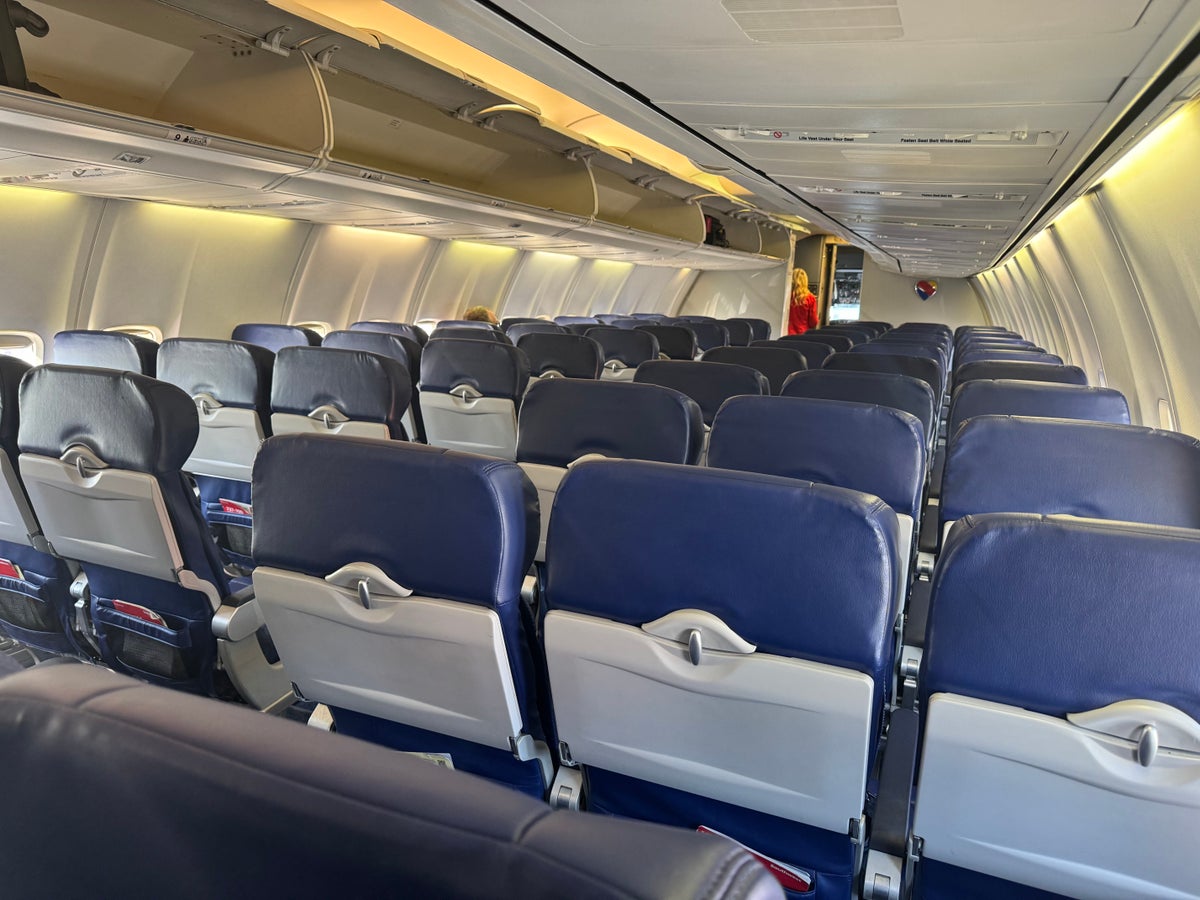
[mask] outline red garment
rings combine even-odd
[[[811,292],[802,297],[793,297],[789,310],[788,334],[801,334],[810,329],[818,327],[817,304],[817,298]]]

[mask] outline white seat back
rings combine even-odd
[[[517,410],[513,401],[505,398],[460,396],[424,390],[421,395],[421,406],[427,441],[430,445],[456,450],[492,456],[510,460],[515,459],[517,436]]]

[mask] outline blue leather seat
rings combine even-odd
[[[920,839],[914,895],[927,900],[973,897],[1042,900],[1051,897],[1182,897],[1194,894],[1200,875],[1194,840],[1200,808],[1197,774],[1200,738],[1200,669],[1195,664],[1195,636],[1200,630],[1200,604],[1195,603],[1200,574],[1200,533],[1194,530],[1031,515],[983,515],[963,519],[953,528],[935,576],[923,671],[923,738],[913,834]]]
[[[652,334],[640,328],[630,329],[622,329],[605,326],[596,326],[587,330],[586,336],[596,341],[600,345],[603,355],[601,378],[627,381],[633,379],[636,369],[641,363],[659,358],[659,346],[657,338]]]
[[[970,380],[957,387],[952,397],[949,414],[948,434],[953,436],[965,420],[982,415],[1005,415],[1070,419],[1118,424],[1130,424],[1128,403],[1122,393],[1114,389],[1042,382],[1007,380]]]
[[[746,366],[757,370],[767,378],[771,394],[778,395],[781,391],[785,382],[792,374],[807,369],[806,357],[799,350],[781,346],[731,346],[717,347],[707,351],[701,357],[702,361],[724,363]]]
[[[506,330],[506,333],[515,346],[524,335],[534,333],[565,334],[572,333],[565,327],[548,321],[518,322]]]
[[[770,323],[765,320],[757,318],[736,318],[727,320],[727,322],[744,322],[750,326],[752,334],[751,341],[767,340],[771,339],[772,333],[772,328]]]
[[[939,511],[942,528],[963,516],[994,512],[1023,512],[1121,520],[1200,529],[1200,441],[1181,433],[1141,427],[1056,419],[980,415],[965,422],[949,445]]]
[[[554,324],[547,320],[534,317],[515,316],[511,317],[503,317],[500,321],[499,328],[507,334],[511,327],[518,324],[535,323],[542,322],[548,324]]]
[[[979,379],[994,380],[1018,380],[1083,385],[1087,385],[1087,376],[1080,367],[1041,362],[1004,360],[989,360],[970,363],[956,367],[954,374],[955,385],[960,385],[967,381]]]
[[[276,358],[271,398],[272,430],[275,434],[302,433],[326,436],[350,436],[407,439],[402,421],[411,401],[411,382],[406,367],[395,359],[367,351],[318,347],[288,347],[279,351]]]
[[[156,357],[159,345],[155,341],[119,332],[111,332],[96,330],[60,331],[54,336],[52,350],[53,361],[61,365],[82,366],[132,372],[151,376],[155,375]]]
[[[555,334],[535,333],[522,336],[517,343],[518,348],[525,353],[529,363],[531,380],[563,377],[595,380],[599,378],[604,358],[603,351],[597,342],[585,336],[570,334]]]
[[[391,358],[402,364],[408,373],[411,389],[411,397],[409,407],[402,418],[405,433],[410,439],[425,441],[423,419],[421,415],[418,391],[415,386],[419,377],[421,355],[424,344],[402,332],[388,332],[358,329],[331,332],[325,338],[323,344],[324,348],[364,351]]]
[[[485,323],[446,324],[440,323],[433,331],[431,338],[450,338],[492,342],[509,345],[513,343],[509,337],[501,331]],[[486,327],[471,327],[474,325],[486,325]]]
[[[1061,357],[1054,354],[1017,349],[967,349],[956,357],[956,367],[982,361],[1012,361],[1062,365],[1063,361]]]
[[[561,485],[550,529],[543,630],[557,732],[564,761],[550,799],[559,803],[586,785],[585,805],[595,812],[719,831],[759,852],[805,872],[821,898],[849,898],[856,875],[853,831],[860,822],[891,669],[898,537],[895,515],[882,501],[853,491],[749,473],[633,461],[587,461],[573,468]]]
[[[908,413],[887,407],[835,400],[788,397],[735,397],[724,403],[712,426],[707,461],[708,466],[792,478],[845,488],[880,497],[897,515],[900,528],[901,593],[897,597],[897,609],[902,606],[909,579],[909,564],[916,549],[916,528],[920,521],[928,460],[926,436],[920,421]]]
[[[943,381],[948,370],[949,356],[938,345],[921,341],[915,342],[899,339],[888,340],[884,338],[856,346],[848,352],[856,354],[868,354],[902,356],[930,359],[936,362]]]
[[[428,334],[421,328],[413,324],[370,320],[356,322],[350,325],[348,330],[355,331],[369,331],[393,334],[413,340],[423,347],[428,340]]]
[[[12,638],[37,649],[58,653],[89,655],[75,628],[74,599],[70,595],[70,586],[74,576],[66,562],[54,554],[43,534],[19,473],[18,433],[20,424],[19,390],[22,379],[31,368],[17,358],[0,356],[0,631]]]
[[[867,327],[873,329],[877,337],[889,332],[894,328],[891,324],[883,321],[871,320],[858,320],[855,324],[861,327]]]
[[[22,811],[22,828],[8,830],[0,852],[6,891],[15,897],[230,897],[271,893],[296,900],[391,895],[463,899],[536,898],[719,900],[776,900],[782,893],[764,867],[727,841],[639,823],[551,810],[531,798],[369,744],[221,704],[174,695],[89,666],[40,666],[0,681],[0,768],[22,772],[6,786],[7,803]],[[62,865],[62,846],[85,846],[96,840],[97,821],[112,835],[138,835],[138,852],[100,852],[85,866]],[[180,853],[180,846],[205,847],[222,846],[220,864],[204,852]],[[61,804],[69,802],[73,815],[63,816]]]
[[[638,325],[637,330],[643,331],[654,336],[659,343],[659,352],[671,359],[684,360],[693,360],[698,354],[696,336],[690,327],[679,325]]]
[[[557,324],[565,327],[575,325],[582,325],[593,326],[601,324],[598,318],[590,316],[575,316],[564,315],[560,316],[556,316],[553,321]]]
[[[250,486],[253,461],[263,440],[271,434],[270,406],[274,353],[260,346],[232,341],[174,338],[162,343],[158,356],[159,378],[183,390],[195,403],[199,419],[199,436],[183,468],[195,478],[203,514],[228,561],[244,567],[251,567],[252,500]]]
[[[448,320],[439,320],[434,329],[435,332],[442,328],[461,328],[474,329],[493,332],[501,330],[499,326],[486,321],[468,319]]]
[[[849,326],[829,325],[806,332],[818,337],[822,335],[840,335],[850,338],[853,346],[868,342],[873,339],[874,335],[872,330]]]
[[[554,379],[532,385],[523,402],[520,416],[516,458],[537,489],[542,516],[537,562],[545,561],[545,543],[552,509],[559,484],[571,466],[582,457],[595,454],[613,458],[638,459],[681,464],[696,464],[703,446],[704,429],[700,410],[695,401],[680,392],[656,385],[624,382]]]
[[[836,371],[850,371],[898,374],[919,379],[929,385],[935,396],[935,409],[940,409],[944,383],[944,374],[936,360],[925,356],[912,356],[900,354],[861,353],[835,353],[825,361],[824,368]]]
[[[729,345],[729,335],[724,325],[709,321],[693,322],[689,326],[696,336],[698,351],[703,352],[716,347]]]
[[[232,340],[258,345],[276,353],[285,347],[300,346],[319,346],[322,342],[320,334],[312,330],[290,325],[265,323],[245,323],[235,326],[231,336]]]
[[[781,396],[845,401],[873,404],[903,411],[917,417],[931,447],[937,423],[933,388],[923,380],[903,375],[880,372],[863,372],[820,369],[796,373],[786,380]]]
[[[823,332],[809,331],[801,334],[789,334],[783,335],[777,340],[787,342],[814,342],[821,343],[833,348],[834,352],[848,352],[854,345],[854,341],[849,337],[845,335]]]
[[[689,396],[698,403],[705,424],[710,426],[722,403],[731,397],[742,395],[769,395],[770,388],[766,377],[760,372],[747,366],[712,362],[673,360],[648,361],[639,367],[634,379],[635,383],[655,384],[674,389]]]
[[[450,755],[454,768],[479,774],[541,798],[550,782],[552,767],[539,717],[539,692],[533,638],[519,591],[537,545],[539,520],[536,490],[515,463],[419,445],[357,438],[332,441],[302,435],[276,438],[266,443],[255,466],[255,593],[281,658],[302,695],[330,706],[338,731],[407,751]]]
[[[917,322],[904,322],[892,330],[904,332],[906,331],[936,333],[949,338],[953,337],[954,333],[949,327],[941,323]]]
[[[729,346],[746,347],[755,339],[754,330],[748,320],[738,319],[726,319],[719,322],[726,329]]]
[[[787,341],[780,340],[753,341],[751,347],[780,347],[798,352],[805,358],[806,365],[809,370],[820,369],[828,358],[836,352],[832,346],[815,340],[795,341]]]
[[[530,376],[528,359],[518,348],[505,344],[448,338],[435,338],[427,345],[423,353],[420,386],[427,441],[432,445],[514,459],[516,447],[517,413]]]
[[[239,615],[244,628],[224,629],[218,620],[227,613],[231,585],[188,478],[181,469],[196,442],[199,428],[197,408],[189,395],[173,385],[137,374],[50,365],[30,371],[21,387],[20,469],[45,536],[61,556],[79,563],[86,578],[88,607],[101,656],[108,667],[155,682],[200,693],[212,693],[218,652],[225,672],[250,703],[266,709],[291,699],[286,674],[266,656],[257,634],[261,621],[252,600]]]
[[[1020,335],[1002,326],[993,326],[963,325],[956,328],[953,332],[953,337],[956,342],[962,338],[974,335],[1005,335],[1020,338]]]

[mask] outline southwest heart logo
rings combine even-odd
[[[938,288],[937,281],[933,280],[920,280],[914,285],[915,292],[922,301],[926,301],[936,294]]]

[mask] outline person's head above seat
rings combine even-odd
[[[481,305],[469,308],[464,314],[463,319],[469,321],[476,321],[487,322],[493,324],[498,324],[498,320],[494,312],[487,307]]]

